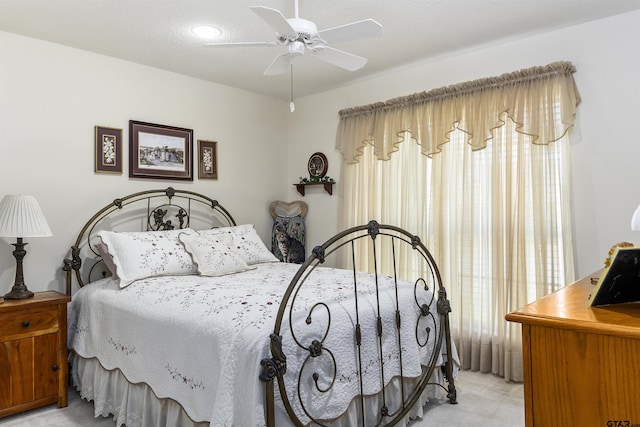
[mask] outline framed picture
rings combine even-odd
[[[613,249],[610,264],[604,268],[596,285],[589,296],[588,300],[591,306],[595,306],[634,302],[640,301],[640,246],[626,246]]]
[[[193,180],[192,165],[193,130],[164,125],[129,120],[130,160],[129,176],[133,178],[148,178],[186,180]]]
[[[327,172],[328,168],[328,162],[326,157],[323,153],[317,152],[310,156],[308,163],[308,171],[311,178],[321,178],[325,176]]]
[[[122,144],[121,140],[122,136],[122,130],[113,128],[95,126],[95,172],[102,173],[122,173]]]
[[[199,161],[198,178],[201,179],[218,179],[217,162],[217,142],[213,141],[198,140],[198,157]]]

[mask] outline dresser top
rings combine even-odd
[[[564,328],[588,332],[595,332],[633,338],[640,338],[640,302],[593,307],[589,305],[588,298],[595,286],[591,279],[599,277],[601,271],[598,271],[576,282],[506,315],[506,320],[518,323],[559,328]]]

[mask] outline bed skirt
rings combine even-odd
[[[130,427],[208,427],[210,422],[198,422],[191,419],[177,402],[168,398],[159,399],[146,383],[131,384],[118,369],[105,370],[96,358],[86,359],[72,352],[70,356],[72,380],[75,388],[79,391],[81,398],[94,403],[94,417],[113,417],[117,427],[124,425]],[[446,393],[439,387],[430,384],[422,394],[420,401],[398,425],[405,427],[412,419],[423,418],[423,407],[431,399],[446,400]],[[353,400],[344,415],[335,420],[322,422],[329,427],[349,427],[360,425],[362,417],[359,401]],[[382,400],[381,394],[365,397],[365,412],[369,415],[367,419],[375,419],[374,413],[378,415]],[[392,409],[398,406],[392,397],[399,394],[399,379],[392,380],[387,390],[387,406]],[[276,426],[292,426],[283,410],[276,414]],[[442,384],[443,379],[440,369],[435,369],[432,379],[434,383]],[[414,386],[409,379],[404,385]]]

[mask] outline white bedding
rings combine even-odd
[[[264,426],[264,384],[258,380],[261,359],[269,356],[269,338],[282,295],[299,266],[281,263],[258,264],[256,269],[221,277],[177,276],[156,277],[137,281],[122,290],[114,280],[105,279],[86,286],[76,293],[69,307],[69,349],[85,358],[96,358],[107,371],[118,368],[130,383],[147,383],[158,398],[169,397],[177,401],[194,421],[210,421],[212,426]],[[331,327],[325,346],[336,356],[353,347],[353,272],[318,267],[310,276],[303,288],[311,291],[299,296],[298,306],[307,308],[319,301],[328,302],[331,313]],[[303,392],[303,400],[311,407],[320,408],[326,419],[339,417],[359,391],[355,358],[347,356],[337,360],[339,371],[332,393]],[[413,305],[414,309],[403,311],[402,330],[404,377],[420,376],[421,365],[429,362],[431,347],[415,348],[415,324],[419,313],[414,301],[414,287],[405,286],[400,298]],[[375,322],[364,323],[364,310],[377,310],[372,283],[359,276],[359,291],[370,296],[359,301],[364,342],[373,340],[372,347],[363,347],[364,394],[373,394],[381,389],[379,374],[366,376],[367,366],[375,367],[377,359],[377,342],[375,338]],[[383,346],[396,347],[394,292],[383,279],[379,284],[384,296],[380,300],[383,323]],[[326,319],[325,310],[314,310],[312,325],[294,329],[305,346],[314,338],[319,339],[325,332]],[[289,372],[295,372],[306,353],[293,346],[288,326],[281,329]],[[399,374],[398,352],[385,359],[385,383]],[[314,371],[331,370],[326,356],[318,358]],[[428,302],[428,296],[425,292],[418,300]],[[309,313],[301,311],[295,315],[304,318]],[[287,381],[296,382],[297,378],[286,375]],[[430,325],[423,321],[421,330]]]

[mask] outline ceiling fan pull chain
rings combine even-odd
[[[291,95],[290,102],[290,111],[292,114],[295,110],[294,98],[293,89],[293,64],[290,64],[290,76],[291,82],[290,91]]]

